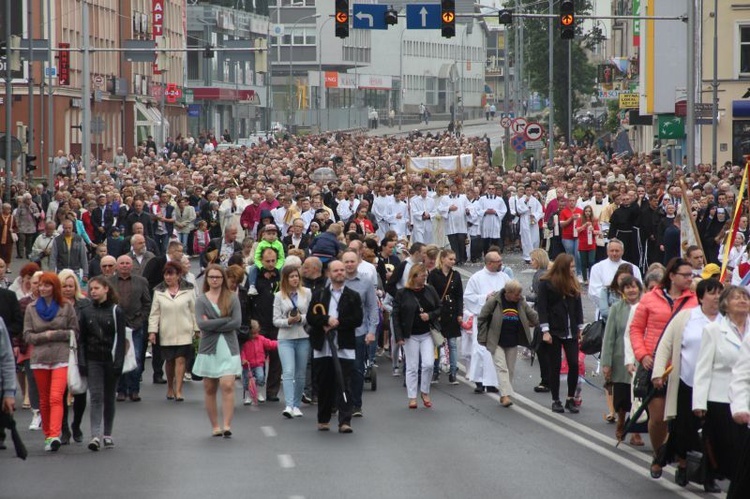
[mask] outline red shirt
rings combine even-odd
[[[561,223],[562,231],[561,235],[562,239],[575,239],[574,230],[574,222],[569,224],[566,226],[562,226],[562,222],[572,218],[574,214],[582,215],[582,209],[576,208],[572,211],[567,207],[560,211],[560,215],[559,219]]]
[[[581,229],[582,221],[584,219],[579,219],[573,222],[574,228],[574,234],[577,234],[579,251],[588,251],[596,249],[596,237],[593,232],[600,231],[598,222],[593,221],[590,236],[590,243],[589,240],[589,228]]]

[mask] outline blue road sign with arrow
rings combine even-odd
[[[366,4],[354,4],[352,11],[352,27],[355,29],[371,29],[386,30],[387,26],[385,20],[385,15],[388,8],[388,5]]]
[[[407,4],[406,8],[407,20],[407,29],[440,29],[442,25],[441,20],[441,4]]]

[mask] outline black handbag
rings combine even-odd
[[[580,346],[580,350],[587,355],[592,355],[600,352],[602,348],[602,344],[605,330],[606,322],[602,319],[590,323],[583,329]]]

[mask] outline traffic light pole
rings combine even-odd
[[[33,57],[33,28],[32,1],[27,1],[27,36],[29,43],[27,67],[28,75],[28,108],[29,112],[28,123],[28,131],[26,139],[27,143],[27,148],[26,157],[34,157],[34,127],[35,123],[34,114],[34,88],[33,67],[32,63]],[[27,178],[30,176],[30,172],[26,171]]]
[[[553,20],[557,17],[553,14],[554,6],[554,0],[549,0],[548,32],[549,36],[548,41],[548,84],[549,88],[548,95],[549,102],[548,147],[548,161],[551,166],[555,147],[554,138],[554,104],[553,100],[554,96],[554,77],[553,73],[554,67],[553,42]]]

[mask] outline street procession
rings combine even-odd
[[[670,64],[664,34],[713,28],[721,43],[729,43],[716,26],[737,24],[743,45],[743,22],[718,6],[697,20],[705,6],[629,5],[630,13],[579,1],[537,2],[521,0],[468,7],[452,0],[425,4],[288,3],[156,0],[124,6],[108,0],[23,0],[28,12],[1,0],[0,26],[5,124],[0,151],[0,498],[67,497],[185,497],[262,495],[272,497],[580,497],[750,497],[750,167],[744,97],[711,109],[694,100],[702,84],[684,72],[685,56],[707,63],[697,47],[680,47],[680,76],[652,64]],[[615,18],[631,32],[616,35]],[[338,49],[340,62],[323,61]],[[611,42],[620,35],[629,50]],[[745,70],[744,45],[737,62]]]

